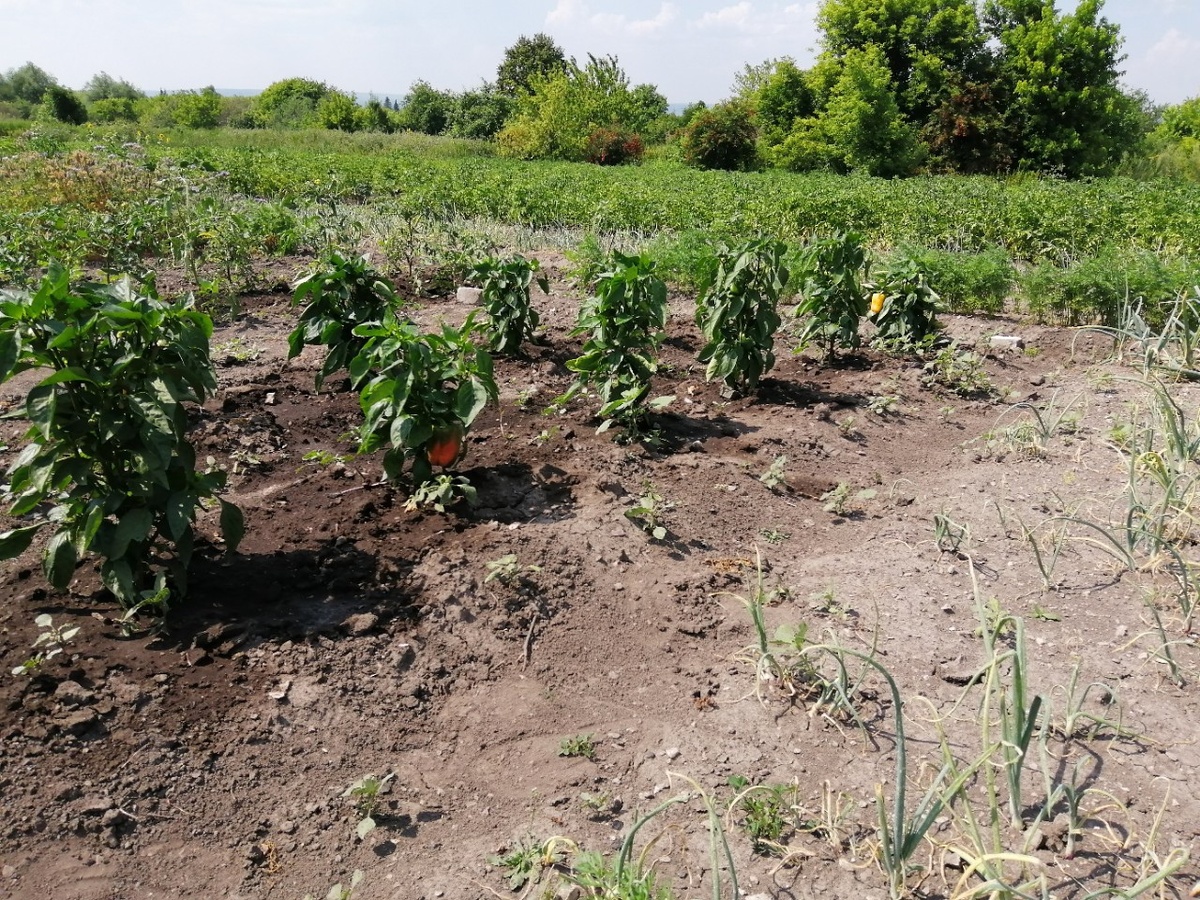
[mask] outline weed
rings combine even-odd
[[[425,507],[430,507],[440,513],[461,501],[465,501],[470,506],[474,506],[477,501],[477,492],[466,477],[444,473],[430,478],[416,485],[405,504],[405,508],[410,511]]]
[[[770,544],[777,545],[790,538],[791,533],[777,528],[763,528],[759,533],[762,538]]]
[[[786,485],[786,478],[785,467],[789,458],[785,455],[777,455],[769,467],[763,474],[759,476],[759,480],[769,489],[774,492],[781,486]]]
[[[788,798],[788,786],[750,786],[748,780],[741,776],[732,776],[729,780],[730,786],[740,793],[730,802],[730,809],[737,808],[743,813],[742,825],[751,839],[753,852],[764,854],[782,855],[783,848],[781,841],[789,822],[789,814],[795,806],[795,789],[792,787],[792,798]]]
[[[355,890],[364,878],[364,874],[362,870],[355,870],[352,874],[349,884],[345,886],[339,882],[331,886],[324,899],[325,900],[352,900],[353,896]],[[315,900],[314,895],[306,895],[304,900]]]
[[[823,494],[820,499],[824,501],[823,510],[838,516],[848,516],[855,512],[857,502],[874,499],[878,495],[875,489],[869,488],[856,491],[848,482],[840,482],[837,486]]]
[[[247,341],[238,335],[213,347],[213,354],[218,358],[228,363],[230,361],[241,364],[257,360],[264,350],[262,346]]]
[[[957,345],[953,343],[939,351],[924,365],[922,379],[927,386],[940,386],[960,396],[967,397],[986,395],[992,392],[993,388],[981,358],[978,354],[960,349]]]
[[[559,746],[558,756],[571,758],[580,757],[594,761],[596,753],[596,744],[591,734],[584,734],[563,739]]]
[[[873,395],[868,398],[867,408],[873,413],[882,417],[898,412],[898,407],[899,397],[896,395]]]
[[[489,864],[508,870],[508,887],[514,891],[519,890],[528,883],[535,883],[540,879],[542,870],[562,864],[565,860],[567,852],[574,852],[578,849],[574,842],[564,837],[552,837],[544,841],[540,841],[532,837],[527,837],[506,853],[489,858]]]

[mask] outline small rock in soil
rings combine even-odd
[[[361,636],[366,634],[373,630],[378,624],[378,616],[372,613],[361,613],[350,616],[343,622],[343,626],[350,635],[355,636]]]

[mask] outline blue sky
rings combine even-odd
[[[504,49],[522,35],[545,30],[572,56],[616,54],[633,82],[653,82],[672,102],[715,101],[729,95],[733,77],[746,64],[788,54],[805,65],[815,56],[817,36],[813,20],[818,3],[769,0],[650,0],[550,0],[516,3],[455,0],[181,0],[0,0],[0,72],[31,60],[74,88],[101,70],[151,91],[204,87],[260,89],[281,77],[308,76],[347,90],[397,96],[422,77],[438,88],[460,90],[493,78]],[[1147,91],[1155,101],[1175,103],[1200,94],[1200,0],[1107,0],[1104,15],[1119,24],[1126,39],[1125,83]],[[1059,8],[1073,8],[1073,0],[1059,0]]]

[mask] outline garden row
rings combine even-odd
[[[224,473],[197,470],[185,403],[202,402],[217,389],[209,351],[212,322],[188,302],[170,304],[130,283],[73,285],[66,270],[55,264],[36,291],[0,293],[0,383],[30,369],[51,371],[26,395],[27,445],[8,472],[9,515],[25,522],[0,536],[0,559],[22,554],[47,525],[52,533],[44,552],[44,574],[58,590],[67,588],[79,559],[97,553],[105,586],[126,606],[163,608],[172,588],[184,593],[197,510],[217,502],[226,542],[235,548],[243,529],[241,512],[220,497]],[[471,273],[482,288],[484,324],[472,313],[462,325],[422,334],[406,316],[394,287],[365,262],[333,252],[297,283],[293,302],[304,307],[288,342],[290,357],[312,344],[327,348],[315,382],[346,370],[360,401],[359,453],[381,450],[384,473],[391,482],[408,481],[411,507],[428,504],[440,510],[474,494],[465,478],[448,472],[466,453],[465,433],[488,402],[498,398],[490,353],[518,354],[540,321],[529,299],[539,264],[521,257],[483,259]],[[671,397],[649,398],[666,323],[667,289],[649,258],[615,252],[594,275],[594,295],[583,303],[573,334],[586,335],[581,354],[567,363],[577,380],[554,404],[561,408],[580,395],[596,394],[602,431],[617,424],[623,441],[653,436],[649,413],[670,403]],[[937,299],[916,262],[882,268],[878,282],[867,282],[868,252],[855,234],[813,241],[800,249],[800,345],[818,344],[826,355],[860,345],[859,322],[869,316],[876,325],[875,341],[900,351],[928,347],[936,328]],[[752,391],[774,364],[775,332],[782,322],[777,307],[790,279],[783,243],[761,239],[717,252],[695,310],[708,375],[730,393]]]
[[[148,274],[164,261],[182,268],[192,289],[202,295],[230,297],[255,285],[255,261],[265,257],[368,244],[379,251],[385,270],[414,280],[441,272],[443,286],[462,277],[471,260],[488,251],[487,222],[573,231],[575,244],[590,238],[656,257],[663,278],[692,289],[703,280],[699,265],[713,242],[766,233],[794,243],[835,230],[857,230],[874,249],[917,254],[951,310],[996,313],[1012,303],[1044,320],[1112,323],[1126,298],[1144,298],[1152,320],[1165,317],[1154,312],[1200,281],[1200,229],[1195,220],[1200,188],[1183,183],[1110,180],[1068,183],[1044,179],[924,178],[901,181],[816,175],[700,173],[664,165],[611,169],[572,164],[528,163],[473,157],[441,158],[404,151],[357,153],[349,142],[340,152],[152,145],[73,151],[58,143],[0,158],[0,283],[31,285],[52,258],[73,269]]]

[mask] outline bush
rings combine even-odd
[[[1200,281],[1200,268],[1186,259],[1161,257],[1148,251],[1123,250],[1108,245],[1094,256],[1077,261],[1065,268],[1046,262],[1031,269],[1020,278],[1021,293],[1027,309],[1041,320],[1056,320],[1072,325],[1097,323],[1108,325],[1117,325],[1123,303],[1136,300],[1143,300],[1143,317],[1151,327],[1162,324],[1168,308],[1181,294]]]
[[[134,101],[128,98],[106,98],[91,102],[89,113],[89,117],[91,121],[102,124],[109,124],[119,122],[137,122],[137,116]]]
[[[51,85],[45,92],[42,102],[41,110],[44,117],[68,124],[81,125],[89,119],[86,107],[81,99],[74,92],[56,85]]]
[[[682,133],[681,146],[685,163],[697,168],[742,171],[753,169],[756,159],[756,130],[750,109],[740,101],[730,101],[699,112],[691,120]]]
[[[618,127],[598,127],[588,137],[585,152],[586,161],[600,165],[619,165],[640,162],[644,152],[644,146],[639,136]]]
[[[996,248],[980,253],[967,253],[925,249],[904,248],[918,263],[927,276],[931,287],[940,295],[948,310],[953,312],[998,314],[1003,311],[1006,300],[1013,288],[1016,271],[1010,258],[1002,249]]]

